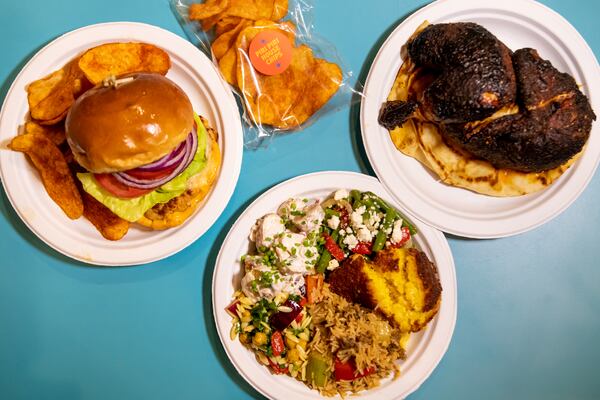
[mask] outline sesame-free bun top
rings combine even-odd
[[[194,119],[193,108],[186,94],[173,82],[162,75],[149,73],[137,73],[118,77],[116,85],[105,86],[101,84],[89,90],[79,97],[68,112],[65,126],[67,138],[75,159],[82,166],[93,173],[104,173],[128,170],[151,163],[166,155],[184,140],[193,128]]]

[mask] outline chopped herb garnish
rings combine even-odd
[[[290,294],[288,297],[288,299],[293,301],[295,302],[299,302],[301,300],[301,296],[293,294]]]

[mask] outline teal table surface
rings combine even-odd
[[[53,251],[31,233],[14,212],[4,192],[0,190],[0,399],[234,399],[261,398],[236,372],[228,360],[217,337],[211,309],[211,282],[215,259],[224,236],[242,210],[263,191],[296,175],[323,170],[347,170],[373,174],[361,144],[357,105],[326,116],[301,133],[279,137],[266,149],[245,152],[239,183],[224,213],[205,235],[183,251],[160,262],[137,267],[101,268],[80,265]],[[596,174],[587,189],[569,209],[544,226],[516,237],[481,241],[447,236],[456,262],[458,285],[458,317],[455,332],[446,355],[430,377],[409,399],[599,399],[600,315],[600,174]],[[0,1],[0,101],[23,65],[43,46],[61,34],[81,26],[108,21],[139,21],[155,25],[185,36],[166,0],[42,1]],[[363,83],[375,53],[387,35],[407,15],[426,3],[418,0],[316,0],[315,23],[320,34],[336,44],[347,65]],[[600,54],[599,1],[542,1],[568,19],[582,34],[596,54]]]

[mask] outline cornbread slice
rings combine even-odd
[[[393,324],[403,332],[416,332],[422,329],[436,314],[440,307],[442,290],[436,266],[430,261],[424,253],[416,249],[400,249],[383,249],[372,262],[360,255],[354,255],[347,259],[340,268],[333,271],[329,276],[329,282],[332,291],[346,299],[382,313]]]

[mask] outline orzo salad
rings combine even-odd
[[[415,227],[394,208],[374,193],[340,189],[325,199],[290,198],[281,204],[277,210],[257,220],[248,236],[254,248],[241,258],[243,273],[241,285],[227,311],[232,317],[231,340],[239,339],[241,343],[255,353],[258,362],[265,365],[273,374],[286,374],[327,395],[353,393],[376,386],[382,378],[399,375],[398,360],[404,359],[410,334],[423,328],[436,314],[441,300],[441,288],[436,267],[413,244],[412,236],[418,233]]]

